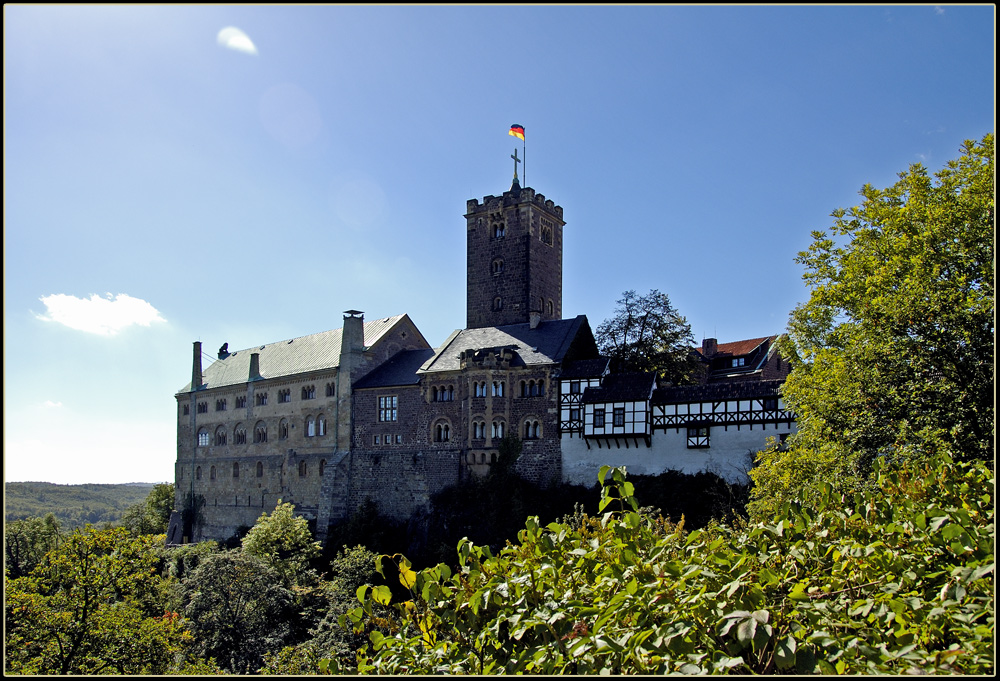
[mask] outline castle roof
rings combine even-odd
[[[400,352],[353,384],[353,389],[363,389],[415,385],[419,384],[420,376],[416,373],[424,363],[434,356],[435,350],[428,348],[423,349],[405,350]]]
[[[453,333],[428,361],[420,368],[419,374],[460,370],[463,354],[485,349],[513,350],[514,356],[511,366],[524,366],[557,364],[563,361],[582,329],[590,329],[585,315],[580,315],[572,319],[542,321],[532,330],[530,323],[524,323],[493,327],[487,327],[459,330]]]
[[[625,373],[621,374],[611,374],[605,377],[601,387],[589,387],[583,392],[583,403],[639,402],[649,400],[655,389],[655,374],[649,373]]]
[[[695,385],[666,387],[655,390],[651,399],[652,404],[678,404],[703,401],[735,400],[768,397],[775,397],[780,395],[782,380],[763,380],[757,381],[722,382]]]
[[[598,358],[579,360],[569,363],[563,370],[560,376],[561,380],[589,378],[600,378],[606,374],[611,360],[607,357],[598,357]]]
[[[203,383],[207,389],[248,383],[251,353],[259,353],[259,373],[262,378],[268,379],[339,367],[343,329],[341,328],[235,351],[230,353],[224,358],[214,361],[203,369]],[[403,314],[363,323],[365,348],[375,345],[393,327],[408,316]],[[190,382],[178,392],[191,392]]]

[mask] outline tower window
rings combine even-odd
[[[497,239],[505,237],[505,224],[501,222],[502,223],[495,223],[493,226],[493,237]]]
[[[498,275],[504,271],[504,261],[502,258],[498,258],[492,261],[491,271],[493,275]]]
[[[198,433],[197,440],[198,446],[208,446],[210,442],[210,438],[209,433],[207,429],[202,428]]]
[[[246,396],[241,396],[236,398],[235,403],[236,408],[246,408]]]
[[[502,310],[503,306],[503,302],[501,296],[494,297],[493,305],[493,309],[496,311]]]
[[[291,401],[290,393],[290,389],[286,389],[284,390],[279,390],[278,395],[278,403],[290,403]]]

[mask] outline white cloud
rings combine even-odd
[[[943,15],[945,12],[944,8],[940,6],[935,6],[934,9],[935,13],[939,15]]]
[[[40,320],[60,323],[70,328],[100,335],[111,336],[132,325],[149,326],[153,323],[166,321],[154,307],[146,301],[123,294],[113,295],[109,293],[103,298],[94,293],[88,300],[64,294],[57,294],[40,297],[47,309],[47,315],[35,315]]]
[[[54,402],[50,400],[46,400],[43,404],[44,407],[49,408],[59,408],[63,406],[61,402]]]
[[[240,29],[233,27],[226,27],[219,31],[217,38],[218,44],[229,49],[253,55],[258,55],[256,47],[247,35]]]

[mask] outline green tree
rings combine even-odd
[[[814,232],[812,245],[797,257],[812,295],[792,312],[781,352],[796,364],[783,389],[786,402],[797,415],[799,430],[786,450],[774,446],[761,454],[751,474],[756,484],[751,507],[764,518],[786,500],[810,495],[819,481],[828,480],[855,487],[864,484],[874,458],[924,457],[941,450],[959,459],[994,457],[995,163],[994,135],[988,134],[980,142],[966,141],[960,156],[931,178],[921,165],[913,165],[896,184],[882,191],[865,184],[861,206],[834,211],[832,233]]]
[[[167,531],[170,515],[173,509],[174,501],[174,484],[156,484],[142,503],[131,505],[123,514],[121,524],[133,534],[163,534]]]
[[[164,612],[159,596],[160,579],[158,575],[156,545],[164,540],[162,536],[130,537],[124,528],[97,530],[89,528],[69,535],[58,548],[49,551],[28,577],[10,580],[6,584],[5,621],[6,671],[14,673],[105,674],[162,674],[175,668],[177,655],[183,654],[188,640],[182,620],[176,613]]]
[[[5,564],[5,576],[10,579],[26,576],[39,564],[46,553],[57,547],[62,538],[58,521],[53,513],[47,513],[44,518],[31,518],[5,523],[4,530]]]
[[[293,593],[285,586],[282,577],[268,561],[238,550],[215,553],[206,557],[182,582],[184,608],[183,613],[190,621],[190,628],[195,640],[194,648],[201,657],[214,659],[224,669],[232,673],[251,673],[261,668],[264,654],[277,652],[288,643],[291,635],[291,622],[295,614]]]
[[[655,289],[640,297],[634,290],[625,291],[619,300],[613,316],[605,320],[596,328],[595,339],[601,353],[611,358],[617,371],[646,372],[655,373],[659,379],[677,384],[693,383],[700,368],[691,353],[693,338],[690,326],[672,305],[667,295]]]
[[[267,561],[282,574],[289,585],[299,583],[304,578],[310,562],[321,554],[322,547],[318,542],[314,541],[306,519],[295,515],[295,505],[279,499],[275,509],[271,514],[262,513],[254,526],[242,539],[242,550],[246,553],[259,557]]]

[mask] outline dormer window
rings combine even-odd
[[[731,362],[730,366],[733,368],[741,367],[745,366],[745,357],[739,357],[737,358],[733,358],[729,361]]]

